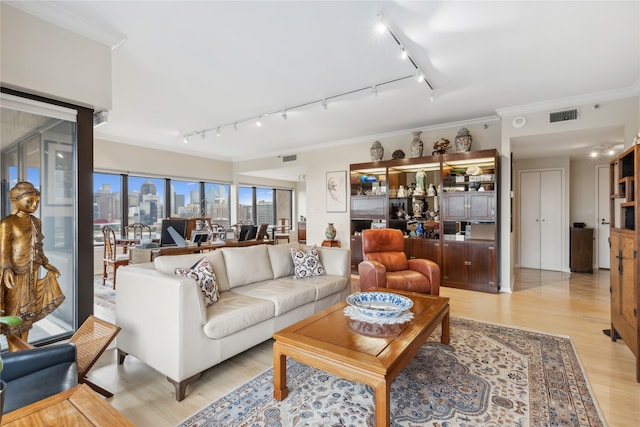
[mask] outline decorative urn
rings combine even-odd
[[[472,137],[469,131],[466,127],[462,127],[458,132],[455,138],[455,144],[456,152],[466,152],[470,151],[472,141]]]
[[[336,229],[333,223],[328,223],[328,225],[325,231],[325,235],[328,240],[334,240],[336,236]]]
[[[379,141],[374,141],[370,149],[370,155],[371,161],[381,161],[384,153],[384,149],[382,145]]]

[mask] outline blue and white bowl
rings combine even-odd
[[[348,296],[346,300],[348,304],[356,309],[365,316],[376,318],[387,318],[396,317],[408,310],[413,306],[413,302],[410,298],[390,292],[360,292]]]

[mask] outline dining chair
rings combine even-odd
[[[151,227],[148,225],[140,223],[134,223],[126,226],[125,231],[126,229],[126,237],[136,239],[151,238]]]
[[[290,239],[289,232],[288,233],[289,228],[287,224],[288,220],[285,218],[280,218],[279,221],[280,223],[276,230],[278,230],[274,234],[274,244],[278,244],[280,241],[284,242],[289,243]]]
[[[118,246],[115,232],[110,226],[105,226],[102,228],[104,239],[103,268],[103,286],[106,282],[109,277],[109,268],[113,268],[112,277],[113,289],[116,289],[116,277],[117,269],[121,266],[128,265],[129,261],[129,255],[118,251]]]

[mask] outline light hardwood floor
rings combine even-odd
[[[609,270],[601,270],[591,274],[571,273],[518,269],[515,273],[514,293],[508,294],[488,294],[443,287],[440,295],[451,298],[451,315],[499,324],[516,326],[556,334],[571,336],[601,411],[610,427],[630,427],[640,425],[640,385],[635,380],[635,367],[633,354],[622,341],[614,343],[601,331],[609,328]],[[212,401],[224,395],[272,366],[271,342],[268,341],[205,372],[202,378],[188,387],[187,396],[182,402],[175,402],[173,386],[161,375],[130,356],[121,367],[116,364],[114,350],[107,351],[89,376],[93,381],[115,393],[110,403],[138,426],[174,426]]]

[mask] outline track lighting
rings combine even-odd
[[[219,126],[216,131],[216,135],[219,136],[221,135],[220,128]]]
[[[287,111],[285,110],[283,110],[281,114],[282,117],[285,121],[287,118]]]
[[[408,59],[414,67],[416,71],[420,73],[422,77],[421,77],[419,81],[424,82],[428,85],[431,90],[433,90],[433,87],[429,81],[427,80],[426,75],[420,68],[398,36],[394,32],[388,22],[385,20],[383,15],[379,12],[378,17],[381,24],[385,26],[385,31],[389,33],[393,39],[400,49],[400,57],[403,59]]]
[[[374,84],[371,88],[372,95],[376,98],[377,98],[378,94],[377,86],[375,85]]]
[[[187,136],[184,136],[183,140],[184,144],[188,144],[189,141]]]
[[[205,133],[203,130],[200,134],[201,139],[204,140],[205,138]]]
[[[261,117],[262,116],[258,116],[256,120],[256,125],[257,127],[261,127],[262,126]]]
[[[326,110],[328,107],[326,98],[323,98],[322,103],[323,110],[324,109]]]

